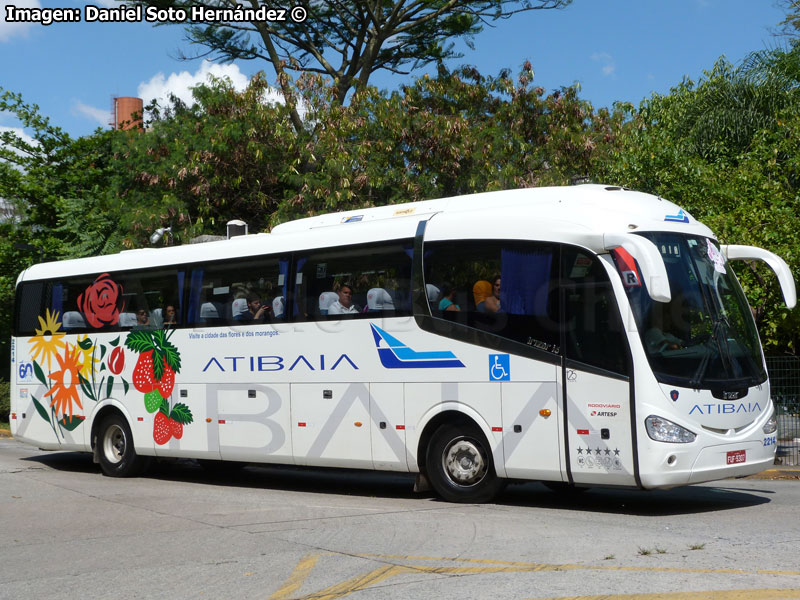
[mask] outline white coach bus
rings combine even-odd
[[[448,501],[488,502],[508,480],[539,480],[554,486],[664,488],[755,473],[774,463],[776,422],[764,359],[751,310],[728,262],[741,259],[765,260],[776,273],[789,309],[797,303],[793,278],[783,259],[755,247],[719,245],[710,229],[665,199],[614,187],[588,185],[496,192],[317,216],[280,225],[271,232],[203,244],[127,251],[114,255],[34,265],[18,276],[12,347],[11,428],[15,438],[44,449],[92,452],[106,476],[137,474],[152,456],[412,472]]]

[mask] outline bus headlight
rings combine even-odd
[[[662,442],[683,443],[692,443],[696,438],[696,434],[664,418],[652,415],[645,418],[645,423],[648,434],[651,439]]]
[[[769,419],[763,427],[763,432],[766,434],[771,434],[776,432],[777,428],[777,422],[776,413],[773,411]]]

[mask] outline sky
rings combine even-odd
[[[527,59],[534,67],[536,84],[550,90],[578,83],[581,88],[580,96],[597,107],[610,106],[615,101],[639,103],[653,93],[665,94],[685,77],[696,80],[722,56],[736,64],[751,52],[780,44],[773,34],[784,14],[774,0],[575,0],[566,10],[529,11],[487,27],[474,40],[474,51],[458,40],[455,46],[465,55],[448,63],[451,68],[463,64],[475,65],[483,75],[496,75],[506,67],[516,74]],[[204,81],[209,73],[228,76],[241,89],[252,75],[263,69],[271,83],[275,80],[271,67],[264,62],[244,61],[223,65],[197,59],[186,61],[177,57],[199,50],[186,42],[182,25],[154,26],[146,21],[130,23],[55,23],[48,26],[8,22],[6,7],[80,8],[82,16],[85,5],[115,6],[114,0],[0,0],[0,88],[22,94],[24,102],[39,105],[42,114],[74,137],[91,134],[96,128],[109,126],[113,96],[140,96],[147,102],[153,98],[164,98],[171,92],[188,101],[191,97],[190,87]],[[407,76],[378,73],[370,83],[391,92],[423,73],[418,71]],[[20,131],[20,125],[11,115],[0,113],[0,130],[10,128]]]

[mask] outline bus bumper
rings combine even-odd
[[[770,468],[774,464],[775,454],[775,446],[765,448],[762,441],[746,441],[711,446],[701,449],[692,462],[686,452],[675,452],[679,457],[672,468],[666,459],[652,471],[642,469],[639,476],[644,489],[665,489],[690,484],[706,482],[755,474]]]

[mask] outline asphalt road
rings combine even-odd
[[[329,470],[247,467],[233,475],[211,476],[190,461],[159,464],[145,478],[113,479],[102,476],[87,454],[41,452],[8,439],[0,439],[0,599],[164,598],[353,599],[530,599],[727,600],[800,598],[800,480],[733,480],[660,492],[593,490],[578,494],[556,494],[537,484],[510,486],[494,504],[452,505],[412,491],[413,479],[409,476]]]

